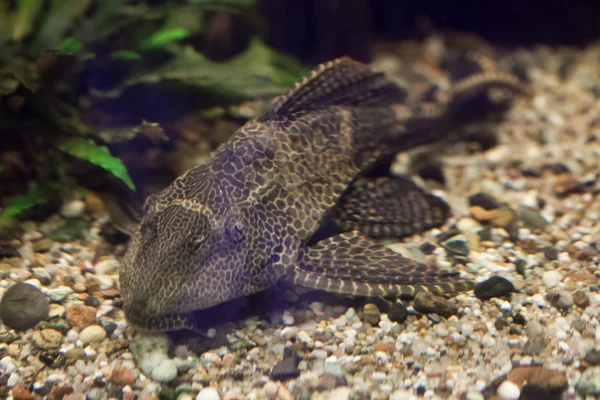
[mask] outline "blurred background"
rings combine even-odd
[[[600,1],[529,0],[477,1],[321,0],[1,0],[0,13],[0,218],[44,218],[57,210],[65,198],[125,190],[143,196],[168,184],[175,176],[202,161],[248,119],[259,116],[273,97],[283,93],[318,63],[344,55],[369,63],[395,75],[398,82],[410,87],[416,82],[437,80],[452,53],[443,49],[474,50],[490,56],[503,49],[563,46],[584,49],[600,37]],[[526,80],[526,71],[517,64],[506,67]],[[408,68],[413,58],[422,68]],[[564,61],[565,70],[569,68],[568,56]]]

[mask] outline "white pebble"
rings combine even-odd
[[[0,369],[2,369],[4,374],[9,375],[13,373],[17,368],[17,366],[11,356],[4,356],[0,361]]]
[[[561,282],[562,278],[561,274],[557,271],[551,270],[553,271],[548,271],[544,272],[543,277],[543,281],[547,288],[552,288],[556,286]]]
[[[21,379],[20,375],[15,372],[13,372],[8,379],[6,384],[8,388],[9,387],[12,387],[19,383],[20,383]]]
[[[467,391],[466,398],[468,400],[484,400],[484,396],[481,393],[473,391],[469,391],[468,393]]]
[[[97,263],[94,267],[96,274],[100,275],[104,275],[112,272],[119,267],[119,262],[113,259],[107,259]]]
[[[112,277],[108,275],[96,275],[96,280],[100,283],[99,287],[101,290],[105,290],[113,287],[114,283],[114,281]]]
[[[297,327],[293,327],[287,326],[282,329],[280,334],[281,336],[289,339],[290,338],[295,337],[298,333],[298,329]]]
[[[83,213],[85,209],[85,203],[80,200],[74,200],[63,204],[59,213],[66,218],[75,218],[80,217]]]
[[[205,388],[200,391],[196,397],[196,400],[220,400],[220,397],[216,389],[212,388]]]
[[[395,391],[394,391],[389,398],[389,400],[411,400],[414,398],[411,394],[410,392],[400,389]]]
[[[556,336],[557,340],[562,341],[567,340],[568,336],[566,332],[560,329],[556,331]]]
[[[271,398],[275,398],[279,389],[280,384],[276,382],[270,380],[263,386],[263,390],[266,397]]]
[[[32,278],[34,279],[29,279],[23,282],[25,283],[35,287],[38,289],[41,289],[41,283],[38,279]]]
[[[372,380],[376,382],[383,382],[386,378],[386,373],[379,371],[377,371],[372,374]]]
[[[346,311],[345,316],[347,321],[350,321],[356,314],[355,309],[352,307],[351,307]]]
[[[505,312],[506,312],[510,311],[512,307],[510,302],[506,301],[503,301],[500,306],[500,309]]]
[[[303,343],[307,344],[312,342],[313,341],[309,334],[304,331],[300,331],[298,334],[298,339]]]
[[[348,387],[339,387],[331,391],[328,397],[329,400],[348,400],[350,397],[350,388]]]
[[[497,391],[497,395],[506,400],[518,400],[520,395],[520,389],[517,385],[510,381],[506,380],[498,387]]]
[[[318,350],[313,350],[312,354],[316,359],[325,360],[327,357],[327,352],[326,350],[316,349]]]
[[[295,321],[294,316],[289,313],[287,311],[283,313],[282,319],[283,323],[287,326],[293,325]]]
[[[165,359],[153,370],[151,375],[152,379],[158,382],[169,382],[175,379],[177,375],[177,367],[175,361],[170,359]]]
[[[378,361],[382,361],[383,363],[387,363],[390,359],[390,357],[384,352],[380,351],[376,351],[375,354],[375,356]]]
[[[464,323],[466,324],[462,324],[461,329],[461,333],[465,336],[469,336],[473,333],[474,329],[473,325],[468,323]]]
[[[79,338],[83,343],[88,343],[99,342],[103,340],[107,337],[107,333],[101,326],[97,325],[92,325],[80,331]]]

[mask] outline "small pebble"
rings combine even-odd
[[[505,400],[518,400],[520,395],[520,389],[517,385],[512,382],[506,380],[501,383],[496,392],[498,396]]]
[[[573,293],[572,297],[574,304],[580,308],[584,309],[590,306],[590,300],[588,296],[585,292],[581,290],[578,290]]]
[[[408,312],[405,306],[401,303],[395,302],[397,303],[393,303],[388,313],[388,319],[393,322],[399,323],[400,324],[404,322],[407,318],[408,316]]]
[[[442,297],[433,295],[432,293],[426,292],[419,292],[415,297],[413,306],[416,311],[426,314],[434,313],[446,318],[456,314],[458,311],[458,307],[452,302]]]
[[[587,369],[583,372],[581,376],[576,385],[576,388],[579,393],[584,396],[596,396],[600,395],[600,367],[595,367]]]
[[[34,332],[33,337],[33,341],[36,346],[37,347],[43,350],[47,350],[57,348],[62,344],[63,337],[61,333],[54,329],[43,329]]]
[[[591,350],[587,352],[584,358],[584,359],[589,365],[594,366],[599,366],[600,364],[600,350],[598,349],[591,349]]]
[[[551,270],[552,271],[548,271],[544,272],[542,279],[546,287],[551,288],[555,287],[556,286],[560,283],[562,279],[562,275],[557,271]]]
[[[196,397],[196,400],[220,400],[220,397],[216,389],[212,388],[203,388],[198,394]]]
[[[507,279],[500,276],[493,276],[477,284],[474,291],[475,296],[480,299],[485,300],[489,299],[493,297],[502,297],[516,291],[514,285]]]
[[[99,342],[105,339],[107,335],[106,331],[99,325],[92,325],[80,331],[79,338],[83,343],[90,343]]]
[[[165,359],[155,368],[154,368],[151,375],[153,380],[155,380],[158,382],[170,382],[174,380],[177,376],[178,371],[177,366],[174,360],[169,359]]]
[[[85,208],[85,203],[80,200],[75,200],[64,203],[60,210],[60,214],[66,218],[77,218],[83,215]]]
[[[364,320],[370,324],[374,326],[378,325],[381,317],[381,313],[379,309],[375,304],[369,303],[365,305],[363,311]]]

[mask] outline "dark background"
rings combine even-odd
[[[557,0],[414,0],[410,1],[396,0],[259,0],[258,4],[269,25],[269,40],[272,45],[297,56],[306,62],[316,63],[345,54],[364,61],[370,59],[372,39],[382,39],[397,40],[422,37],[433,30],[440,31],[460,31],[464,33],[475,33],[492,42],[512,46],[526,46],[543,43],[553,45],[573,45],[582,46],[600,37],[600,0],[579,1]]]

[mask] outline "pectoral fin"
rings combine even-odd
[[[425,231],[441,225],[447,220],[450,210],[448,205],[440,198],[426,192],[411,180],[405,177],[385,176],[381,177],[361,177],[355,180],[341,197],[332,214],[332,218],[336,225],[343,231],[357,230],[368,236],[377,238],[386,237],[402,237]]]
[[[420,291],[427,291],[437,294],[465,291],[474,288],[471,281],[461,279],[457,273],[443,271],[401,256],[373,240],[361,235],[358,231],[344,233],[324,240],[302,251],[298,265],[288,278],[293,284],[306,287],[345,294],[368,296],[401,297],[411,297]]]

